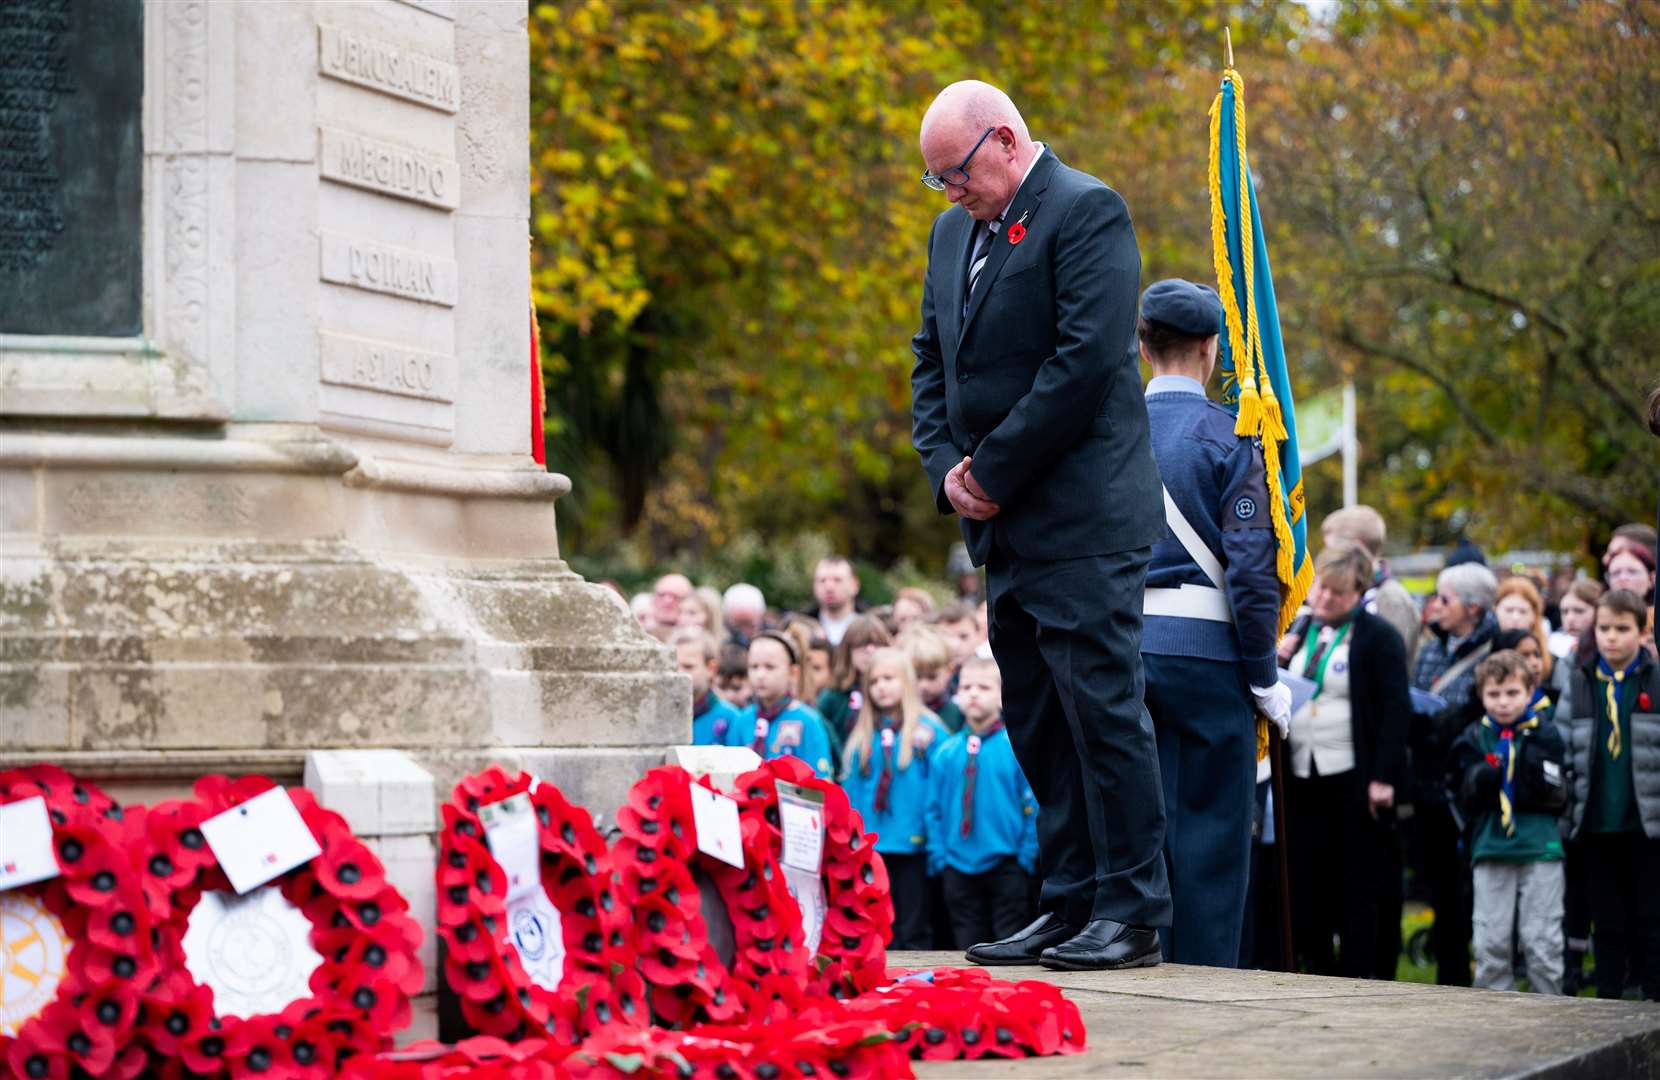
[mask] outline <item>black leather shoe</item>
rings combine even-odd
[[[975,963],[988,966],[1032,965],[1038,962],[1040,955],[1051,946],[1064,942],[1078,933],[1077,927],[1067,923],[1054,913],[1045,913],[1029,925],[1011,936],[998,941],[973,945],[966,952],[967,959]]]
[[[1106,970],[1159,965],[1162,958],[1157,930],[1132,926],[1108,919],[1091,920],[1075,937],[1042,951],[1039,962],[1045,967],[1058,970]]]

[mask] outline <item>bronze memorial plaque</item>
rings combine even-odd
[[[141,333],[141,207],[143,44],[141,0],[0,0],[0,333],[131,337]]]

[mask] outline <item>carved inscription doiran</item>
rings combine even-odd
[[[322,382],[442,402],[453,402],[455,395],[455,358],[450,355],[421,351],[390,343],[325,331],[320,333]]]
[[[460,195],[460,171],[457,161],[339,129],[324,127],[320,129],[321,148],[319,169],[323,178],[446,209],[458,208]]]
[[[319,28],[319,65],[322,74],[451,113],[457,112],[460,104],[460,83],[458,69],[454,64],[413,51],[399,44],[322,24]]]
[[[456,306],[458,297],[458,275],[455,261],[323,229],[320,246],[321,280],[450,307]]]

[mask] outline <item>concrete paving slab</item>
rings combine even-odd
[[[1044,1077],[1528,1077],[1660,1080],[1660,1004],[1570,998],[1171,965],[1126,972],[1051,972],[1039,967],[990,969],[997,978],[1042,980],[1059,986],[1078,1004],[1088,1030],[1089,1050],[1074,1057],[989,1062],[917,1063],[918,1077],[1013,1078]],[[914,968],[963,966],[960,953],[889,953],[889,967]]]

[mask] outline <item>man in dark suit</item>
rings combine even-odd
[[[1140,257],[1124,200],[1098,180],[1061,164],[1051,149],[1034,142],[1009,97],[983,82],[948,86],[928,109],[920,132],[925,185],[945,192],[952,205],[934,221],[918,331],[913,340],[913,438],[942,513],[958,513],[973,562],[987,567],[991,645],[1003,674],[1006,723],[1040,806],[1041,916],[1016,936],[968,950],[974,962],[1088,969],[1154,965],[1160,957],[1156,928],[1170,924],[1171,904],[1163,855],[1164,815],[1153,728],[1144,704],[1140,646],[1143,590],[1152,544],[1165,533],[1163,506],[1135,353]]]

